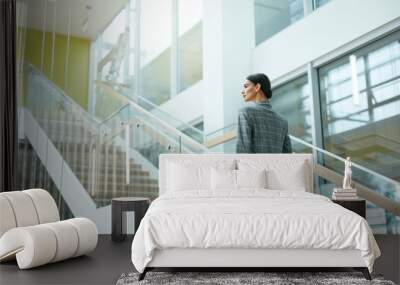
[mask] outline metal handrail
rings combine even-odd
[[[291,135],[290,136],[291,139],[309,147],[315,150],[316,150],[341,161],[344,162],[347,160],[337,155],[322,149],[311,144],[305,141]],[[370,174],[371,174],[396,185],[397,183],[400,186],[399,182],[392,179],[381,174],[371,170],[354,162],[352,162],[352,166]]]
[[[117,115],[124,109],[130,105],[128,102],[127,104],[126,104],[122,106],[112,113],[99,123],[99,125],[103,125],[107,122],[114,118]]]

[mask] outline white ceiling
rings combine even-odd
[[[54,6],[56,11],[56,16],[55,29],[56,33],[67,34],[68,30],[68,26],[69,10],[71,10],[71,28],[70,26],[71,35],[82,38],[95,39],[99,33],[105,29],[112,20],[126,4],[128,0],[28,0],[28,27],[42,30],[44,18],[45,2],[47,1],[46,18],[46,31],[52,31],[54,23]],[[89,11],[89,20],[86,31],[83,27],[85,20],[87,17],[87,6],[92,7]]]

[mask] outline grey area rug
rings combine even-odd
[[[396,285],[392,281],[384,280],[382,276],[378,275],[372,275],[373,281],[366,280],[360,272],[148,272],[144,280],[138,281],[139,273],[132,273],[122,274],[115,285],[138,285],[155,284],[159,285],[168,284],[176,285],[193,284],[211,284],[215,285],[248,284],[280,284],[284,285],[295,284],[336,284],[340,285],[355,284],[373,284]]]

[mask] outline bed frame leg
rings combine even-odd
[[[148,272],[148,268],[146,267],[143,272],[139,274],[138,281],[140,281],[144,279],[147,272]]]
[[[362,272],[366,280],[372,280],[371,276],[367,267],[357,267],[353,269],[356,269],[354,270],[360,271]]]

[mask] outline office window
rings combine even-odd
[[[257,45],[264,41],[270,37],[275,34],[297,21],[304,17],[304,11],[303,0],[254,0],[255,18],[255,30],[256,34],[255,36]]]
[[[273,95],[271,101],[273,109],[287,119],[289,124],[289,133],[294,136],[306,141],[312,144],[311,121],[311,114],[310,110],[311,106],[311,99],[309,86],[307,77],[306,75],[273,89]],[[292,142],[293,146],[296,151],[300,151],[303,147]]]
[[[198,82],[203,78],[203,72],[202,35],[203,31],[202,18],[202,0],[182,0],[178,2],[178,31],[179,36],[178,67],[178,87],[177,89],[178,93]]]

